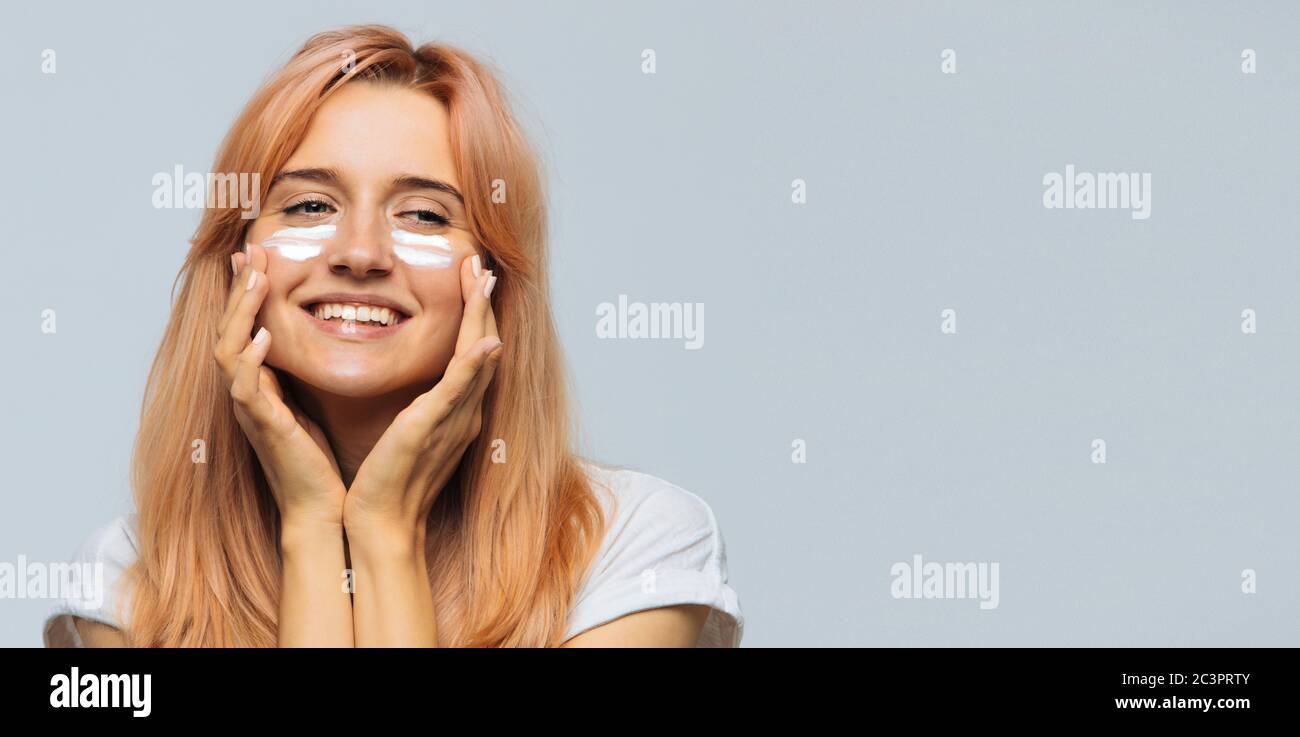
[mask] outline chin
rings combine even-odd
[[[327,376],[315,382],[307,382],[321,391],[337,396],[359,399],[378,398],[391,393],[399,388],[374,379],[361,376]]]
[[[318,369],[305,371],[293,370],[297,368],[276,367],[281,371],[317,391],[335,396],[359,399],[376,398],[409,388],[420,382],[410,381],[397,381],[395,377],[384,374],[386,367],[372,365],[370,361],[365,364],[345,367],[333,366],[324,371]],[[434,383],[430,379],[429,386]]]

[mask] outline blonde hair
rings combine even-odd
[[[482,430],[428,517],[428,558],[441,646],[546,646],[560,644],[576,590],[597,549],[605,522],[583,467],[570,448],[566,387],[547,295],[545,197],[535,160],[491,71],[467,53],[449,45],[428,44],[415,49],[401,33],[383,26],[358,26],[315,35],[252,98],[221,145],[215,171],[261,174],[262,192],[304,138],[314,111],[340,86],[360,80],[398,84],[433,95],[448,109],[452,152],[466,202],[469,227],[502,277],[494,294],[494,308],[506,352],[484,401]],[[253,451],[238,426],[212,352],[231,277],[229,255],[239,250],[247,224],[236,208],[206,210],[177,279],[174,305],[147,383],[131,474],[139,515],[139,556],[126,578],[132,590],[124,635],[134,646],[275,646],[279,595],[278,514]],[[509,182],[509,206],[490,203],[493,179]],[[489,458],[493,439],[504,441],[509,462],[495,465]],[[191,462],[193,439],[206,440],[208,463]]]

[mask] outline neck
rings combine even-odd
[[[294,399],[302,410],[321,427],[330,443],[345,486],[350,487],[359,467],[397,415],[425,390],[420,388],[405,389],[376,397],[361,398],[342,396],[323,391],[290,377]]]

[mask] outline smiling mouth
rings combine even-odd
[[[355,321],[359,324],[369,323],[381,326],[394,326],[407,318],[404,314],[392,308],[353,302],[330,302],[304,305],[304,309],[320,320]]]
[[[404,313],[391,307],[357,302],[316,302],[302,305],[302,309],[315,320],[320,327],[329,331],[346,333],[357,332],[369,333],[386,332],[399,326],[410,317]]]

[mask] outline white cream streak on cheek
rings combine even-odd
[[[412,267],[446,268],[450,267],[453,250],[448,240],[441,235],[424,235],[393,229],[391,236],[394,242],[394,254]]]
[[[319,256],[324,247],[318,242],[333,238],[338,227],[332,223],[309,227],[292,227],[277,231],[261,244],[265,248],[274,248],[287,258],[297,261],[302,261]]]

